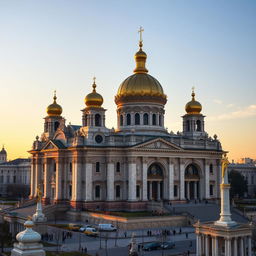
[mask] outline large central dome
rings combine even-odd
[[[139,51],[135,55],[136,67],[134,71],[134,74],[125,79],[120,85],[116,96],[115,101],[117,105],[125,103],[134,102],[151,102],[155,103],[166,104],[167,98],[159,81],[152,76],[146,73],[148,72],[145,66],[147,55],[142,49],[142,42],[140,42],[140,47]]]

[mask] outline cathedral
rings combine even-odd
[[[44,131],[40,137],[37,136],[30,151],[32,157],[30,198],[36,198],[39,185],[43,193],[42,200],[44,204],[68,204],[75,210],[85,209],[92,210],[125,210],[129,211],[146,210],[149,204],[156,202],[181,203],[190,200],[214,200],[220,197],[219,187],[220,183],[222,148],[216,135],[212,138],[207,135],[201,104],[195,98],[194,89],[192,93],[192,98],[185,106],[185,112],[182,118],[182,132],[172,133],[165,128],[165,105],[168,99],[159,81],[148,73],[146,66],[147,54],[142,50],[143,44],[140,39],[139,49],[135,56],[136,66],[132,74],[121,83],[114,98],[116,104],[117,120],[117,127],[110,129],[105,126],[106,110],[103,106],[103,98],[99,93],[94,79],[92,86],[92,92],[85,96],[85,106],[82,112],[81,125],[66,125],[65,119],[62,115],[62,108],[57,102],[56,93],[53,99],[53,103],[47,107],[47,114],[44,120]]]

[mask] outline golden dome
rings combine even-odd
[[[192,99],[192,100],[186,104],[185,109],[188,115],[189,114],[200,114],[201,110],[202,110],[202,106],[199,102],[195,100],[195,94],[193,89],[192,91],[192,95],[191,93]]]
[[[117,105],[124,102],[136,102],[140,101],[155,102],[165,104],[167,100],[167,98],[159,81],[152,76],[146,73],[148,72],[145,65],[147,56],[145,52],[142,49],[142,41],[140,41],[139,47],[140,47],[139,51],[135,55],[136,67],[134,70],[134,74],[130,76],[121,83],[118,90],[116,97],[115,95],[115,101]]]
[[[54,92],[54,102],[52,104],[47,107],[47,112],[48,116],[60,116],[62,113],[62,107],[58,104],[56,102],[57,97],[56,96],[56,92]]]
[[[96,92],[96,88],[95,79],[94,77],[94,82],[92,86],[93,88],[93,89],[92,93],[89,93],[85,98],[85,100],[84,100],[87,107],[96,107],[100,108],[103,103],[103,97],[99,94]]]

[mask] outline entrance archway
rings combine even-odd
[[[185,185],[184,183],[185,191],[185,196],[187,200],[196,199],[200,198],[200,176],[198,168],[195,165],[191,164],[187,166],[185,170]]]
[[[148,200],[159,201],[163,199],[163,182],[164,178],[163,171],[162,167],[159,164],[155,163],[149,166],[147,174],[147,184],[148,190],[147,188],[148,194]]]

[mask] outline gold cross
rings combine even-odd
[[[139,34],[140,32],[140,42],[144,41],[142,39],[142,32],[144,32],[144,30],[140,25],[140,28],[138,32]]]
[[[195,88],[193,85],[192,90],[193,93],[195,89]]]
[[[96,79],[95,75],[93,78],[94,84],[95,84]]]

